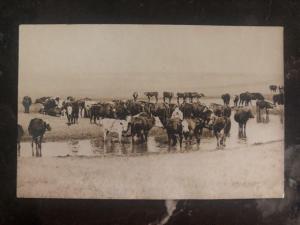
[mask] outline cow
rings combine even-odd
[[[104,142],[105,142],[109,133],[117,133],[118,135],[118,142],[121,143],[122,135],[124,133],[128,131],[128,124],[130,120],[130,118],[129,118],[126,120],[115,119],[109,118],[105,118],[101,120],[101,123],[103,131],[103,138]]]
[[[233,102],[234,100],[234,106],[237,107],[238,105],[239,100],[239,96],[237,95],[235,95],[234,98]]]
[[[217,149],[222,148],[220,147],[225,147],[226,137],[230,135],[229,134],[231,127],[231,123],[230,118],[229,118],[225,116],[212,116],[212,117],[209,123],[209,129],[211,129],[217,140]]]
[[[248,106],[251,101],[251,99],[252,97],[250,92],[243,92],[245,93],[241,93],[239,97],[239,107],[240,105],[244,106],[242,105]]]
[[[79,105],[78,101],[74,101],[73,103],[72,101],[72,120],[73,124],[77,124],[76,123],[78,124],[79,112],[80,108],[79,110]]]
[[[199,101],[199,99],[205,95],[201,94],[197,93],[199,92],[185,92],[186,97],[190,99],[190,103],[192,103],[194,98],[198,99],[197,100],[198,103]]]
[[[238,124],[239,125],[239,129],[238,134],[239,138],[246,138],[246,126],[247,122],[250,118],[254,118],[254,116],[251,110],[252,109],[246,108],[238,108],[235,113],[234,115],[234,119]]]
[[[227,94],[223,94],[221,97],[223,101],[225,106],[228,106],[230,102],[230,96],[231,98],[230,94],[226,93]]]
[[[169,118],[171,119],[167,119],[165,127],[166,131],[167,131],[168,139],[169,146],[171,146],[171,144],[174,146],[176,145],[177,141],[177,136],[179,140],[180,149],[182,146],[183,134],[183,130],[182,121],[178,118]],[[171,143],[172,141],[173,143]]]
[[[273,95],[273,103],[276,107],[277,103],[279,105],[284,105],[284,94],[282,93],[277,94]]]
[[[205,127],[205,120],[204,120],[200,118],[196,118],[192,119],[193,118],[187,118],[182,121],[182,129],[183,135],[186,141],[189,137],[189,142],[191,143],[192,138],[195,137],[198,145],[199,144],[200,144],[201,137],[203,132],[203,128]]]
[[[49,132],[51,129],[51,128],[50,124],[39,118],[35,118],[30,121],[28,128],[29,135],[31,135],[32,139],[32,156],[34,156],[34,152],[33,147],[35,142],[36,150],[36,155],[37,157],[41,157],[42,155],[42,143],[43,137],[45,133],[48,129]]]
[[[145,104],[148,104],[148,102],[142,102],[138,101],[128,100],[126,103],[127,108],[131,116],[137,115],[138,114],[144,111],[145,111]]]
[[[219,105],[221,104],[212,103],[211,102],[210,107],[212,110],[214,114],[215,115],[221,117],[219,116],[224,116],[228,118],[230,118],[231,114],[231,107],[227,106]]]
[[[22,126],[18,124],[17,125],[17,155],[20,156],[20,151],[21,147],[20,143],[21,139],[24,134],[24,131]]]
[[[115,104],[113,103],[108,102],[104,103],[98,103],[91,106],[90,113],[90,122],[91,124],[93,120],[96,125],[96,120],[98,120],[101,118],[109,118],[113,119],[117,118],[116,115],[116,111]]]
[[[147,96],[148,100],[149,103],[152,96],[153,97],[154,97],[156,101],[157,104],[158,100],[158,92],[144,92],[144,95]]]
[[[133,116],[131,120],[130,127],[131,125],[131,131],[132,143],[134,143],[134,139],[136,136],[140,139],[142,143],[145,142],[147,142],[148,138],[148,134],[151,128],[156,125],[156,120],[154,116],[152,116],[145,112],[142,112],[137,115]]]
[[[23,99],[22,103],[24,107],[24,113],[29,113],[29,109],[32,103],[32,101],[31,97],[28,96],[24,96]]]
[[[133,94],[133,100],[136,101],[137,101],[138,95],[137,91],[136,93],[135,91]]]
[[[258,123],[263,122],[269,122],[269,109],[273,108],[273,104],[265,100],[257,100],[256,103],[256,111],[257,113],[256,118]],[[264,109],[266,113],[266,118],[262,118],[262,115]]]
[[[277,86],[275,85],[270,85],[269,88],[271,91],[272,92],[276,92],[277,90]]]
[[[173,97],[173,92],[163,92],[163,101],[165,102],[167,98],[169,101],[170,104]]]
[[[43,104],[52,97],[46,96],[48,97],[42,97],[35,100],[35,104],[40,103],[38,104]]]
[[[177,95],[177,102],[179,105],[179,101],[182,97],[183,100],[183,103],[187,102],[186,101],[187,96],[186,93],[184,93],[178,92]]]

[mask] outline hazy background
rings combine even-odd
[[[151,25],[21,25],[19,37],[19,97],[29,95],[34,98],[45,96],[68,96],[97,98],[102,97],[130,97],[134,91],[138,91],[141,96],[143,91],[198,91],[210,96],[218,96],[226,92],[237,94],[243,91],[256,91],[264,93],[270,93],[268,86],[272,84],[283,84],[283,28],[277,27],[251,27],[205,26]]]

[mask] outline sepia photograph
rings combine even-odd
[[[283,27],[164,25],[19,25],[18,121],[17,160],[17,198],[128,199],[231,199],[284,198],[284,72],[283,49]]]

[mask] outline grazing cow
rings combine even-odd
[[[189,139],[190,144],[193,137],[193,136],[196,138],[197,144],[200,144],[201,137],[203,132],[203,128],[205,127],[205,120],[198,118],[193,119],[191,118],[187,118],[182,121],[182,123],[183,135],[186,141],[188,137]]]
[[[275,85],[270,85],[269,87],[271,91],[272,92],[276,92],[277,90],[277,86]]]
[[[34,156],[34,153],[33,146],[35,142],[36,150],[36,155],[37,157],[41,157],[42,155],[42,143],[43,137],[47,129],[49,132],[51,129],[50,125],[41,119],[37,118],[35,118],[31,120],[28,127],[29,135],[33,136],[32,137],[32,156]]]
[[[237,95],[235,95],[234,98],[233,102],[234,100],[234,106],[237,107],[238,106],[239,96]]]
[[[238,109],[237,109],[234,115],[234,119],[239,125],[239,130],[238,134],[239,138],[246,138],[246,126],[247,122],[250,118],[254,118],[254,116],[251,110],[252,109],[246,108],[240,108]]]
[[[269,122],[269,109],[273,108],[273,104],[265,100],[257,100],[256,103],[256,111],[257,113],[256,118],[258,123],[263,122]],[[266,113],[266,118],[263,118],[262,115],[264,109]]]
[[[276,104],[280,105],[284,105],[284,94],[282,93],[277,94],[273,95],[273,103],[276,107]]]
[[[261,93],[255,92],[253,93],[251,93],[251,100],[264,100],[265,99],[263,95]]]
[[[217,149],[221,147],[225,147],[226,137],[229,136],[230,131],[231,127],[231,123],[230,118],[229,118],[225,116],[212,116],[211,121],[210,119],[209,125],[210,129],[212,129],[215,136],[217,140]]]
[[[152,96],[153,97],[154,97],[156,101],[157,104],[158,100],[158,92],[144,92],[144,95],[147,96],[148,100],[149,103]]]
[[[103,131],[103,138],[105,142],[106,140],[106,138],[109,133],[117,133],[118,135],[118,142],[121,143],[122,134],[128,131],[128,121],[131,119],[125,120],[115,119],[109,118],[105,118],[101,120],[101,123]]]
[[[177,102],[179,105],[179,101],[181,97],[183,99],[183,103],[186,102],[187,95],[185,94],[187,93],[179,93],[178,91],[177,96]]]
[[[133,96],[134,101],[137,101],[138,95],[138,94],[139,93],[135,92],[134,91]]]
[[[28,96],[24,96],[22,103],[24,107],[24,113],[29,113],[29,109],[32,103],[32,99]]]
[[[131,129],[132,143],[134,143],[134,137],[137,136],[141,141],[142,142],[147,142],[148,138],[148,134],[150,130],[158,121],[155,117],[148,114],[144,112],[141,113],[132,117],[131,124]]]
[[[165,102],[166,99],[170,100],[169,101],[170,104],[173,97],[173,92],[163,92],[163,101]]]
[[[230,96],[231,98],[230,94],[226,93],[227,94],[223,94],[221,97],[224,103],[224,105],[228,106],[230,102]]]
[[[17,132],[18,130],[17,137],[17,155],[20,156],[20,151],[21,147],[20,143],[21,139],[24,134],[24,131],[21,125],[17,124]]]
[[[182,122],[183,121],[178,118],[171,118],[166,121],[165,129],[166,129],[168,137],[168,142],[170,147],[172,143],[173,146],[175,146],[177,142],[177,136],[179,139],[180,148],[182,147],[183,131]],[[170,142],[173,141],[173,143]]]

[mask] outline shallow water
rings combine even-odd
[[[184,141],[181,150],[178,143],[173,147],[169,147],[164,141],[158,141],[154,136],[150,136],[147,143],[140,144],[137,139],[133,145],[131,142],[131,138],[123,138],[122,143],[117,143],[113,137],[111,137],[112,141],[108,140],[105,144],[101,137],[89,140],[71,140],[60,142],[47,142],[42,144],[42,157],[73,156],[97,156],[122,155],[129,156],[153,154],[159,154],[171,152],[188,151],[216,151],[216,140],[214,137],[210,138],[201,138],[201,144],[197,145],[193,139],[192,143]],[[277,115],[270,115],[270,123],[257,123],[255,119],[249,120],[247,124],[247,139],[238,139],[238,124],[231,118],[232,125],[230,135],[226,140],[226,147],[222,150],[241,149],[254,145],[261,144],[265,144],[276,141],[282,141],[284,136],[283,124],[280,123],[280,117]],[[32,155],[31,142],[21,142],[21,157],[31,157]]]

